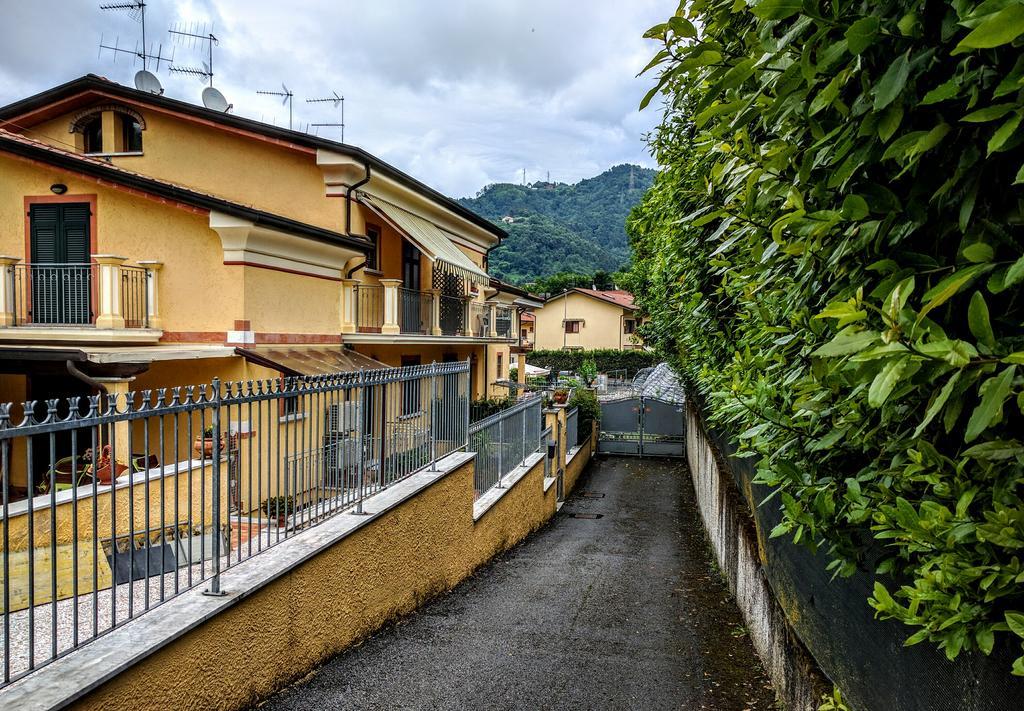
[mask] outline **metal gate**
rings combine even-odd
[[[601,403],[601,428],[599,440],[599,452],[643,456],[683,456],[685,452],[685,434],[684,405],[648,397],[641,396]]]

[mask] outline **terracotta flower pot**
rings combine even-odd
[[[565,404],[568,399],[568,392],[562,392],[556,391],[553,395],[553,399],[555,403],[560,404]]]
[[[194,439],[194,451],[197,457],[212,458],[214,451],[214,438],[208,438],[201,436]],[[221,451],[224,451],[224,442],[222,437],[220,440]]]
[[[109,484],[118,476],[119,476],[127,470],[127,466],[119,462],[114,463],[113,472],[110,463],[103,464],[96,470],[96,477],[99,483]]]

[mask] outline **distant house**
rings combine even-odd
[[[632,294],[622,290],[603,290],[580,288],[573,288],[562,294],[549,298],[542,308],[535,310],[535,328],[534,347],[539,350],[560,349],[619,349],[623,350],[640,348],[644,346],[635,334],[641,320],[637,313]]]
[[[512,224],[516,221],[515,220],[512,216],[503,216],[501,219],[502,222],[506,224]]]

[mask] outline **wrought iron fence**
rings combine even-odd
[[[469,362],[458,362],[268,381],[230,382],[167,390],[0,405],[0,442],[3,635],[2,686],[17,679],[189,589],[205,584],[211,593],[220,593],[222,571],[342,511],[361,510],[364,499],[466,445],[469,431]],[[19,486],[27,495],[16,501]]]
[[[97,264],[32,264],[26,263],[14,265],[14,312],[16,325],[87,325],[92,324],[95,316],[94,308],[97,295]]]
[[[356,318],[356,327],[358,332],[369,333],[380,333],[384,323],[384,288],[380,286],[359,284],[355,288]]]
[[[398,293],[399,299],[399,324],[401,333],[412,334],[429,334],[431,330],[433,302],[433,294],[399,287]]]
[[[566,442],[567,454],[569,449],[579,446],[578,423],[578,408],[573,408],[567,411],[566,416]]]
[[[542,398],[532,397],[510,408],[501,411],[470,426],[469,449],[476,452],[475,473],[475,489],[478,496],[493,487],[501,487],[501,479],[522,463],[528,455],[545,445],[541,439],[541,426]]]
[[[149,310],[149,272],[143,267],[123,266],[119,266],[121,282],[121,312],[125,321],[125,328],[147,328],[149,324],[148,318]]]

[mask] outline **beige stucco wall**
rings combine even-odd
[[[424,600],[451,588],[495,554],[515,544],[554,515],[556,486],[543,490],[543,461],[539,461],[475,523],[473,517],[473,464],[472,460],[359,530],[96,689],[73,707],[81,709],[111,709],[131,698],[136,709],[234,709],[246,707],[301,676],[321,662],[374,631],[389,620],[415,610]],[[590,449],[575,458],[569,470],[581,469]]]
[[[623,316],[626,312],[623,308],[577,292],[570,292],[567,296],[557,299],[534,311],[536,322],[536,332],[535,347],[539,350],[570,348],[597,349],[618,349],[635,347],[631,336],[623,333]],[[579,333],[569,334],[564,333],[564,322],[566,320],[584,320]]]
[[[224,266],[220,237],[210,229],[207,216],[156,201],[62,171],[0,155],[0,253],[28,260],[24,196],[52,196],[50,184],[63,183],[69,188],[63,197],[69,201],[79,195],[85,203],[91,195],[96,197],[95,232],[95,254],[111,254],[127,257],[129,266],[141,260],[156,260],[164,264],[159,276],[160,311],[165,331],[206,331],[231,329],[230,319],[243,318],[244,306],[241,268]]]
[[[111,160],[115,165],[245,204],[253,204],[267,211],[333,230],[342,230],[344,225],[344,200],[326,197],[322,174],[316,163],[315,152],[248,137],[235,132],[176,117],[154,109],[142,108],[140,112],[148,125],[143,132],[143,155],[112,156]],[[33,128],[32,137],[67,149],[76,136],[67,131],[73,114],[66,114]]]

